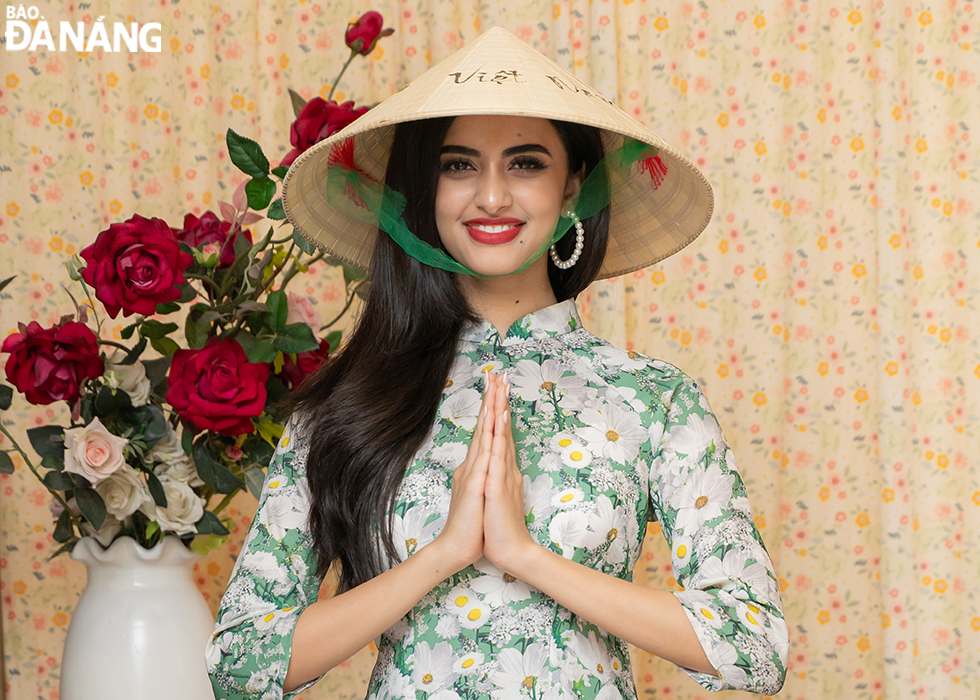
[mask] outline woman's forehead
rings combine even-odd
[[[453,144],[459,142],[484,143],[488,145],[508,141],[560,143],[558,132],[548,119],[511,115],[461,115],[454,119],[446,135],[444,144]]]

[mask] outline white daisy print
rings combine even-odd
[[[762,591],[768,586],[769,578],[766,566],[759,562],[755,561],[751,564],[746,563],[749,556],[756,556],[755,551],[750,554],[745,550],[734,549],[727,551],[723,559],[716,557],[709,557],[698,570],[697,577],[697,587],[703,589],[718,587],[733,591],[742,588],[742,584],[746,583],[755,590]]]
[[[434,647],[423,641],[415,645],[412,657],[413,663],[411,678],[416,687],[428,693],[434,693],[447,687],[454,679],[452,646],[447,642],[437,642]]]
[[[551,503],[553,492],[553,481],[548,475],[540,475],[533,480],[527,475],[523,475],[523,483],[525,518],[528,523],[544,521],[554,511],[554,507]]]
[[[692,414],[687,417],[686,424],[673,427],[666,445],[674,452],[685,456],[684,463],[696,463],[700,461],[709,447],[713,445],[718,449],[724,444],[721,430],[713,416],[709,415],[703,417],[696,414]]]
[[[497,668],[489,674],[489,679],[497,688],[492,694],[495,700],[512,700],[523,697],[522,690],[526,691],[528,695],[536,694],[535,690],[542,676],[550,675],[550,671],[547,667],[548,651],[543,644],[535,642],[529,645],[523,655],[517,648],[503,648],[497,656]]]
[[[690,534],[705,523],[722,515],[722,507],[731,497],[735,478],[733,474],[723,474],[717,467],[713,466],[703,471],[695,471],[690,474],[688,479],[671,498],[678,509],[674,526],[686,534]]]
[[[554,494],[551,500],[551,504],[555,507],[565,509],[572,508],[584,499],[584,492],[576,488],[567,488],[555,494]]]
[[[516,372],[511,376],[514,393],[526,402],[535,402],[535,411],[554,411],[556,401],[562,407],[566,406],[565,399],[573,399],[586,391],[585,380],[578,375],[568,371],[552,358],[540,363],[528,360],[519,360],[516,365]]]
[[[573,469],[581,469],[589,465],[592,460],[592,453],[580,444],[572,444],[561,451],[561,458],[564,465]]]
[[[288,530],[294,529],[303,525],[306,519],[305,513],[295,509],[293,500],[286,494],[270,495],[266,498],[264,506],[259,515],[259,522],[265,526],[270,536],[276,540],[282,541],[286,535]]]
[[[477,629],[488,621],[491,611],[488,605],[483,602],[474,590],[464,587],[458,587],[449,592],[448,605],[456,614],[462,626],[469,629]]]
[[[679,535],[674,537],[672,545],[672,557],[675,569],[683,569],[689,564],[693,551],[693,541],[691,537]]]
[[[763,625],[766,619],[766,614],[759,608],[755,605],[750,603],[740,603],[735,606],[739,619],[750,631],[758,633],[763,631]]]
[[[401,562],[422,547],[432,542],[445,524],[446,516],[442,509],[432,508],[416,507],[409,509],[404,516],[395,514],[392,521],[392,537]],[[438,516],[430,522],[426,522],[433,514]]]
[[[583,439],[594,453],[599,453],[605,457],[621,464],[627,464],[636,458],[641,443],[648,438],[648,433],[642,428],[640,416],[612,404],[608,404],[600,411],[586,408],[579,417],[586,426],[576,430],[576,434]]]
[[[473,378],[475,367],[475,363],[464,355],[457,355],[446,382],[445,393],[454,393],[461,389],[471,387],[473,383]]]
[[[622,700],[622,695],[616,686],[610,683],[603,686],[596,696],[595,700]]]
[[[484,655],[478,651],[470,651],[462,655],[454,662],[453,669],[458,675],[469,675],[477,673],[484,661]]]
[[[597,498],[597,510],[589,516],[589,529],[595,534],[595,538],[601,543],[608,542],[610,546],[605,559],[613,563],[622,563],[626,557],[626,525],[625,512],[622,507],[614,507],[610,498],[603,494]]]
[[[643,413],[646,409],[646,404],[638,398],[636,390],[630,387],[622,387],[616,386],[614,389],[632,409],[638,413]]]
[[[644,369],[647,365],[647,359],[632,351],[624,351],[619,348],[609,345],[604,345],[595,348],[595,352],[600,361],[606,366],[612,368],[617,368],[629,371]]]
[[[576,547],[587,546],[595,546],[599,544],[594,533],[588,531],[588,517],[580,511],[571,510],[560,512],[552,518],[549,527],[549,535],[552,541],[561,548],[563,557],[571,559]]]
[[[484,557],[474,563],[474,567],[484,575],[471,579],[469,586],[474,590],[483,595],[483,601],[492,607],[496,607],[514,602],[526,600],[531,597],[531,591],[528,585],[509,574],[500,570]]]
[[[480,394],[476,389],[466,388],[453,393],[445,399],[440,407],[439,414],[441,418],[448,420],[462,429],[472,431],[475,427],[482,398]]]
[[[604,683],[611,681],[613,669],[612,660],[604,642],[598,639],[594,630],[590,630],[587,637],[573,631],[568,643],[568,648],[577,655],[579,662],[590,672],[588,673]]]

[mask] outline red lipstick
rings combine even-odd
[[[475,242],[487,245],[495,245],[507,243],[516,238],[525,222],[519,219],[509,217],[493,218],[482,217],[469,220],[463,222],[467,229],[469,235]],[[492,227],[492,231],[487,229]]]

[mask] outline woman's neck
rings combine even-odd
[[[457,275],[459,286],[470,307],[474,312],[494,326],[502,337],[514,321],[528,314],[552,305],[557,302],[548,277],[547,255],[541,257],[525,271],[518,274],[501,276],[493,279],[481,279],[467,275]]]

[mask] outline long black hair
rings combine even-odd
[[[464,324],[476,320],[451,273],[422,264],[405,253],[387,234],[379,230],[370,266],[370,293],[359,319],[345,346],[282,403],[286,413],[299,412],[301,429],[311,437],[306,471],[311,497],[309,523],[318,560],[318,574],[323,576],[334,561],[340,564],[338,592],[347,591],[384,571],[386,562],[399,560],[392,540],[391,509],[405,470],[430,433]],[[410,230],[426,243],[443,249],[435,223],[435,195],[439,172],[440,151],[453,117],[404,122],[396,127],[385,177],[386,184],[407,197],[403,217]],[[586,239],[583,253],[576,266],[562,271],[549,262],[549,279],[558,301],[573,298],[590,284],[598,273],[607,247],[609,208],[584,221]],[[590,172],[604,155],[598,129],[566,122],[553,122],[568,155],[569,173]],[[562,260],[571,256],[575,239],[574,230],[556,245]]]

